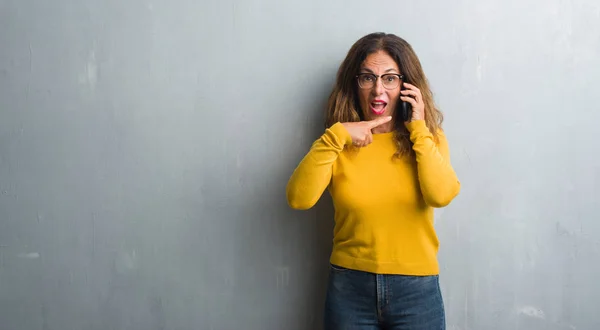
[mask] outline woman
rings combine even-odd
[[[442,114],[436,107],[420,62],[410,45],[404,40],[392,34],[374,33],[363,37],[352,46],[338,71],[336,83],[329,100],[325,132],[313,145],[291,176],[287,188],[288,204],[295,209],[309,209],[318,201],[327,187],[332,197],[335,210],[335,223],[330,273],[325,308],[325,329],[337,330],[346,329],[434,330],[445,329],[445,312],[438,279],[439,270],[437,254],[439,244],[433,221],[433,209],[448,205],[459,192],[460,183],[451,165],[447,140],[441,128]],[[412,106],[412,115],[404,119],[402,115],[402,101]]]

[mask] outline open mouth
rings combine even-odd
[[[384,113],[386,109],[387,103],[383,101],[372,101],[370,105],[371,111],[378,115],[380,115]]]

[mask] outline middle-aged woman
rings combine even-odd
[[[374,33],[360,38],[351,48],[338,70],[336,82],[329,100],[325,131],[315,142],[292,174],[286,190],[289,205],[295,209],[308,209],[315,205],[327,187],[332,197],[335,210],[335,223],[324,321],[326,330],[358,329],[423,330],[445,329],[445,310],[439,284],[439,266],[437,258],[439,243],[434,226],[433,209],[448,205],[459,193],[460,183],[451,164],[447,140],[441,128],[442,114],[435,106],[428,82],[418,58],[410,45],[394,34]],[[402,102],[407,102],[411,106],[407,117],[403,117]]]

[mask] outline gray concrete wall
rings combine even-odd
[[[372,31],[395,32],[412,43],[422,60],[444,114],[453,163],[464,185],[459,199],[436,215],[441,244],[442,281],[449,329],[593,330],[599,328],[600,220],[597,212],[600,184],[600,159],[597,133],[600,67],[600,5],[596,0],[476,1],[195,1],[183,0],[161,1],[38,1],[0,0],[0,328],[5,330],[96,329],[147,329],[266,330],[319,329],[331,238],[332,210],[327,195],[314,209],[303,212],[289,210],[285,201],[285,184],[295,165],[322,130],[322,111],[339,63],[354,40]]]

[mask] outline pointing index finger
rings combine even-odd
[[[369,125],[370,129],[372,129],[388,122],[393,118],[391,116],[387,116],[385,117],[377,118],[373,120],[369,121]]]

